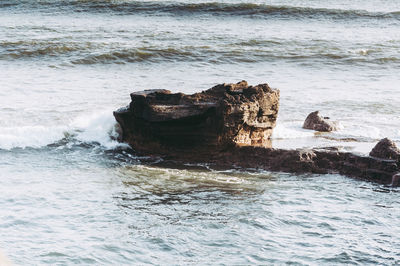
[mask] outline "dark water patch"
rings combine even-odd
[[[86,65],[95,64],[120,63],[147,62],[156,62],[165,61],[169,62],[180,61],[202,61],[201,59],[202,55],[193,51],[194,50],[190,51],[190,49],[181,49],[181,50],[174,48],[159,49],[155,48],[135,48],[131,49],[127,49],[114,51],[110,51],[106,53],[101,53],[89,55],[83,58],[74,60],[71,62],[74,64],[82,64]]]
[[[40,255],[40,256],[45,257],[62,257],[67,256],[69,255],[60,252],[52,251],[53,252],[49,252],[45,254]]]
[[[17,59],[30,59],[28,58],[37,59],[43,59],[62,56],[63,55],[69,56],[73,56],[81,52],[85,52],[101,48],[103,46],[100,44],[95,44],[91,42],[81,42],[77,41],[73,42],[68,41],[65,39],[53,40],[45,39],[43,40],[31,40],[9,41],[4,41],[0,42],[0,59],[16,60]]]
[[[400,11],[386,12],[370,12],[362,10],[354,10],[334,9],[303,7],[266,5],[262,4],[244,3],[220,3],[216,2],[202,3],[191,3],[163,1],[156,2],[154,1],[87,1],[40,1],[36,2],[28,1],[15,1],[9,0],[0,2],[0,8],[5,9],[11,9],[22,12],[29,10],[35,10],[43,12],[69,12],[104,13],[118,15],[167,15],[182,16],[205,15],[218,16],[259,18],[266,19],[270,18],[275,19],[312,19],[343,20],[366,19],[391,19],[400,20]]]

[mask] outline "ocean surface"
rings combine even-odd
[[[319,0],[211,1],[180,0],[176,1],[103,1],[1,0],[0,5],[0,250],[16,265],[148,265],[260,264],[329,265],[345,264],[366,265],[400,265],[400,189],[337,175],[296,175],[247,169],[219,171],[193,166],[164,168],[151,165],[151,159],[137,156],[127,145],[115,142],[117,134],[112,111],[129,103],[131,91],[147,89],[168,89],[174,92],[192,93],[207,89],[219,83],[247,80],[250,84],[267,83],[281,92],[281,105],[273,139],[273,146],[288,148],[339,146],[340,150],[366,154],[384,136],[400,142],[400,0],[348,0],[326,1]],[[305,116],[316,110],[340,122],[341,130],[321,135],[301,128]]]

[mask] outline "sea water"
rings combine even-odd
[[[366,155],[379,139],[388,137],[400,143],[400,2],[392,0],[340,1],[297,0],[235,1],[123,1],[55,1],[2,0],[0,4],[0,248],[15,265],[35,265],[106,264],[110,265],[155,264],[316,264],[397,264],[400,259],[400,208],[399,189],[337,175],[297,175],[247,169],[220,171],[190,166],[163,168],[149,165],[149,158],[140,157],[125,144],[116,142],[117,133],[112,111],[129,103],[129,92],[146,89],[168,89],[174,92],[192,93],[207,89],[219,83],[247,80],[250,84],[267,83],[281,92],[279,116],[273,137],[273,146],[283,148],[334,147]],[[340,130],[334,133],[320,134],[300,128],[306,116],[316,110],[340,123]]]

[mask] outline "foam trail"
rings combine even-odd
[[[70,125],[64,126],[32,126],[6,127],[0,128],[0,149],[9,150],[15,148],[25,148],[29,147],[36,148],[40,148],[64,139],[68,136],[74,140],[87,143],[97,143],[107,149],[113,149],[119,147],[127,147],[127,144],[120,143],[116,140],[118,137],[118,133],[116,129],[116,122],[110,110],[104,110],[99,112],[87,115],[83,115],[76,118]]]
[[[370,123],[359,124],[358,124],[340,121],[338,127],[338,131],[334,131],[327,133],[335,137],[346,137],[374,139],[380,139],[389,136],[393,138],[400,134],[400,130],[395,132],[390,132],[385,128],[381,128],[374,126],[369,125]],[[276,126],[273,131],[272,138],[275,139],[287,139],[300,138],[311,137],[315,136],[315,131],[302,128],[302,121],[288,122],[283,122],[281,123],[278,121]],[[384,135],[382,131],[385,131]]]
[[[302,122],[295,122],[279,123],[279,120],[276,126],[273,131],[272,138],[275,139],[291,139],[298,138],[313,137],[314,135],[314,131],[305,129],[302,128]]]
[[[13,148],[23,148],[30,147],[37,148],[42,147],[55,142],[64,138],[67,127],[61,126],[48,127],[42,126],[23,126],[21,127],[10,127],[0,128],[0,149],[4,149],[9,150]]]
[[[382,134],[382,130],[380,128],[373,126],[367,125],[342,123],[342,128],[338,131],[331,132],[334,137],[344,138],[367,139],[371,139],[377,140],[386,137]]]

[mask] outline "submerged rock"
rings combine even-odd
[[[324,132],[329,132],[334,131],[338,129],[338,123],[335,121],[330,121],[328,117],[324,117],[320,115],[319,111],[316,111],[309,114],[304,122],[303,127],[303,128],[308,129]]]
[[[279,107],[279,91],[271,89],[266,83],[255,86],[249,86],[245,80],[236,84],[220,84],[206,91],[189,95],[181,93],[172,93],[167,90],[150,90],[131,93],[131,104],[126,108],[115,111],[114,116],[121,126],[123,132],[122,139],[127,142],[136,150],[150,152],[168,152],[172,149],[186,150],[191,149],[206,149],[210,151],[220,150],[233,145],[239,145],[270,146],[270,138],[275,125]]]
[[[383,138],[385,139],[380,140],[368,155],[379,158],[388,159],[399,160],[400,156],[400,150],[395,143],[391,140],[387,138]]]

